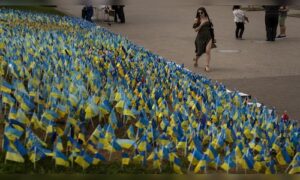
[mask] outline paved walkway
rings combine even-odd
[[[112,31],[127,37],[130,40],[164,57],[180,64],[184,63],[187,68],[195,72],[204,74],[210,78],[224,83],[230,89],[236,89],[249,94],[268,106],[275,106],[280,114],[286,109],[289,113],[291,118],[300,120],[300,54],[300,18],[288,17],[286,22],[288,38],[271,43],[265,41],[264,11],[258,11],[247,12],[250,22],[246,27],[244,35],[245,40],[235,40],[234,35],[235,26],[233,20],[231,6],[206,6],[208,12],[214,24],[218,48],[213,50],[211,65],[212,72],[204,73],[204,57],[200,58],[199,67],[194,68],[192,60],[194,53],[194,40],[197,34],[192,30],[192,25],[196,10],[201,4],[196,0],[190,0],[187,2],[180,0],[140,0],[138,1],[133,1],[125,7],[126,24],[113,24],[109,27],[106,23],[100,22],[100,26],[106,27]],[[80,6],[69,7],[62,7],[65,12],[76,16],[80,16],[81,10]]]

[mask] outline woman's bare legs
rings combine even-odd
[[[198,58],[199,60],[200,56],[195,55],[197,56],[193,59],[194,62],[194,66],[197,67],[198,65]]]
[[[285,24],[284,26],[280,26],[280,35],[282,36],[286,36],[286,29]]]
[[[211,52],[212,40],[210,40],[207,45],[206,48],[206,53],[205,51],[206,55],[206,62],[205,71],[209,71],[209,68],[211,56]]]

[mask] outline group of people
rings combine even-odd
[[[267,41],[275,41],[275,40],[277,32],[278,21],[279,23],[280,29],[280,33],[277,37],[277,38],[281,38],[286,37],[286,33],[285,20],[287,16],[288,8],[287,6],[264,6],[265,12],[265,21],[267,36]]]
[[[277,34],[277,30],[278,23],[279,21],[280,30],[280,34],[276,37],[278,38],[282,38],[286,37],[286,32],[285,21],[287,16],[288,8],[288,7],[284,5],[282,6],[269,6],[263,6],[264,10],[265,8],[265,16],[266,36],[266,40],[269,41],[275,41],[276,36]],[[249,22],[248,18],[243,10],[241,10],[241,6],[237,5],[236,4],[233,8],[234,21],[236,24],[236,30],[235,34],[237,39],[242,39],[242,37],[244,30],[244,26],[245,22]]]
[[[105,9],[105,13],[109,13],[109,10],[113,10],[114,12],[114,22],[118,23],[118,22],[122,23],[126,23],[125,22],[124,5],[114,5],[110,6],[105,6],[104,11]],[[88,4],[84,6],[82,10],[82,18],[88,21],[92,22],[92,17],[94,14],[93,6],[90,4]]]
[[[205,8],[201,6],[197,11],[193,26],[193,27],[197,34],[195,41],[195,52],[196,56],[193,60],[194,62],[194,66],[197,67],[198,65],[198,61],[201,55],[205,53],[206,55],[206,64],[204,70],[209,73],[210,69],[211,49],[216,47],[216,41],[214,37],[214,32],[213,25]],[[286,31],[285,20],[287,16],[288,7],[284,5],[285,6],[263,6],[265,10],[266,39],[266,41],[275,41],[277,31],[278,21],[280,28],[280,33],[276,38],[282,38],[286,37]],[[245,22],[249,22],[249,20],[245,13],[238,4],[233,7],[234,21],[236,25],[235,36],[236,39],[242,40],[245,27]]]

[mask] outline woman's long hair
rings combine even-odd
[[[208,19],[210,23],[210,19],[208,14],[205,8],[204,7],[200,7],[199,9],[198,7],[196,14],[196,18],[200,19],[198,18],[200,18],[200,14],[199,11],[200,11],[204,12],[204,16],[208,18]]]
[[[208,21],[208,23],[209,21],[213,27],[211,20],[210,22],[210,20],[209,15],[207,13],[206,9],[203,7],[199,7],[197,10],[196,17],[200,22],[200,15],[199,11],[200,11],[204,12],[204,16],[207,17]]]

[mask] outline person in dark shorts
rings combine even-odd
[[[241,6],[237,5],[233,6],[233,9],[234,21],[236,25],[235,35],[236,39],[242,39],[243,33],[244,33],[245,25],[244,26],[245,22],[245,21],[249,22],[248,17],[246,16],[244,11],[242,9],[241,11]]]

